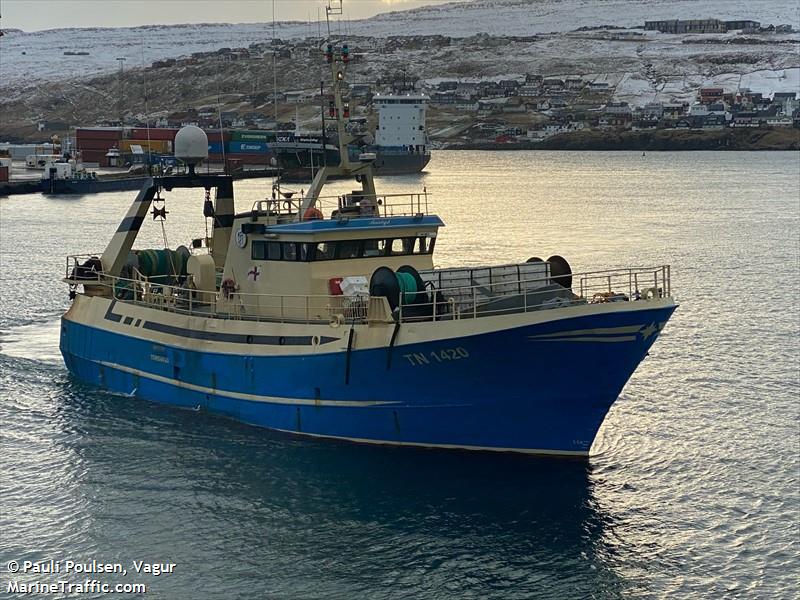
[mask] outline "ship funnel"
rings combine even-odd
[[[194,173],[195,166],[204,160],[208,158],[208,139],[206,133],[198,127],[190,125],[180,129],[176,135],[174,143],[174,156],[188,165],[190,173]]]

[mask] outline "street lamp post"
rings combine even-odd
[[[124,126],[123,119],[123,86],[124,64],[127,58],[121,57],[117,57],[116,59],[119,63],[120,70],[119,71],[118,108],[120,126]]]

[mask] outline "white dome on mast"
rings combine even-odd
[[[208,139],[206,133],[197,126],[189,125],[183,127],[177,132],[174,143],[174,154],[176,158],[190,166],[190,172],[194,172],[194,167],[208,157]]]

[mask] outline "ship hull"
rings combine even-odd
[[[147,179],[147,177],[141,177],[96,179],[79,179],[75,180],[63,179],[46,179],[41,181],[41,191],[45,194],[86,194],[108,192],[139,190]]]
[[[411,174],[421,172],[427,165],[430,161],[432,155],[423,153],[413,154],[414,153],[403,154],[383,152],[379,150],[376,154],[376,159],[374,163],[375,174],[379,176],[385,176]]]
[[[472,331],[444,339],[421,339],[390,348],[388,331],[378,336],[364,327],[353,336],[374,346],[379,338],[381,346],[346,351],[350,328],[331,329],[328,325],[304,325],[300,336],[278,324],[237,322],[236,327],[251,334],[219,333],[206,321],[96,298],[79,297],[84,307],[69,311],[62,320],[60,347],[67,367],[78,379],[130,396],[226,416],[253,425],[303,435],[369,443],[549,454],[587,455],[603,419],[676,306],[670,302],[645,310],[620,311],[547,320],[526,324],[518,318],[506,318],[507,329],[476,332],[495,316],[472,320]],[[444,330],[458,325],[445,322],[424,325]]]
[[[298,180],[311,179],[316,171],[324,164],[339,164],[339,151],[331,149],[327,150],[323,158],[321,146],[312,147],[307,144],[298,144],[294,146],[285,145],[272,147],[276,157],[287,179]],[[430,152],[420,153],[404,152],[390,149],[386,150],[376,147],[367,147],[365,151],[375,153],[376,158],[373,164],[374,174],[378,176],[387,176],[413,174],[421,172],[430,162],[431,156]]]

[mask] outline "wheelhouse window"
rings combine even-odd
[[[346,240],[315,242],[284,242],[253,240],[251,254],[253,260],[260,260],[302,262],[364,258],[372,258],[429,254],[433,253],[436,237],[412,236],[411,237],[356,240]]]

